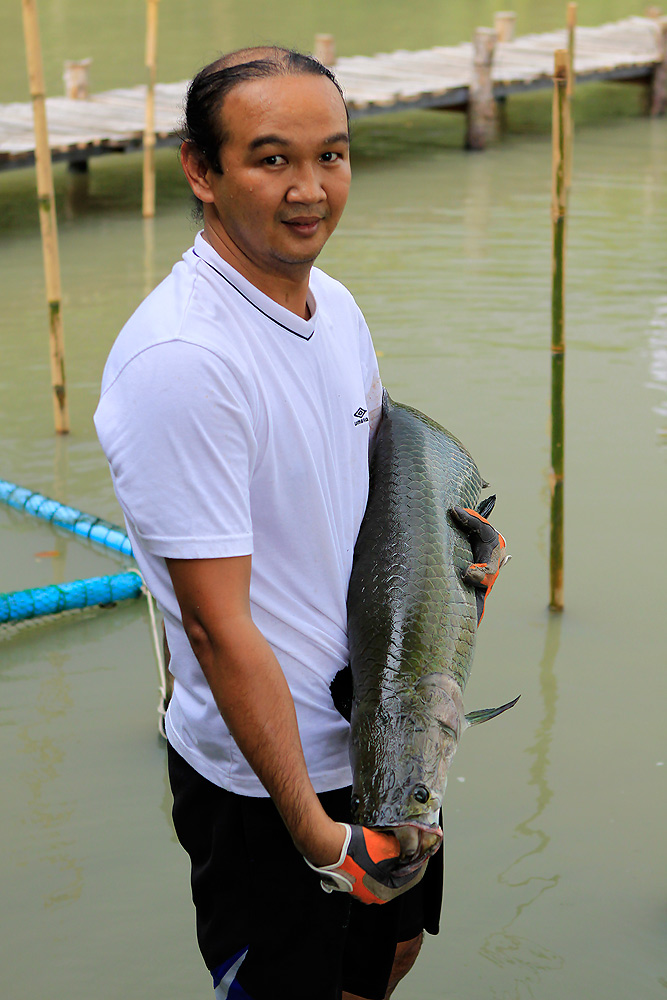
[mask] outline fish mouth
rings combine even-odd
[[[396,837],[399,842],[401,851],[398,863],[402,873],[408,874],[419,869],[441,846],[443,838],[443,830],[437,825],[431,825],[415,823],[383,827],[382,832],[389,833]]]

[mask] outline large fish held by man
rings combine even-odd
[[[453,507],[475,509],[484,483],[472,457],[460,442],[439,424],[411,407],[393,402],[385,391],[382,416],[371,462],[369,500],[356,545],[348,596],[348,625],[352,682],[351,755],[353,774],[352,816],[355,823],[396,834],[401,846],[400,865],[405,872],[417,871],[441,843],[440,813],[450,765],[464,727],[490,718],[514,704],[464,715],[462,697],[474,655],[478,615],[475,589],[461,579],[472,562],[471,545],[451,513]],[[490,500],[476,508],[485,515],[494,502]]]

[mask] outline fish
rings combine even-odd
[[[496,709],[485,709],[465,715],[462,696],[471,670],[477,633],[477,610],[474,588],[463,582],[462,574],[472,561],[471,545],[451,514],[451,507],[477,508],[486,517],[496,498],[479,502],[485,483],[470,453],[455,436],[417,409],[394,401],[384,389],[381,420],[371,458],[369,497],[355,547],[347,603],[350,690],[345,696],[345,678],[332,685],[332,694],[343,712],[346,698],[351,709],[350,754],[353,775],[352,822],[395,834],[401,846],[399,863],[405,872],[418,869],[442,844],[441,812],[448,773],[463,730],[511,708],[518,699]]]

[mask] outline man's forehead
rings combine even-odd
[[[232,134],[242,131],[246,137],[251,133],[262,132],[265,128],[304,131],[312,128],[323,133],[317,136],[318,140],[343,133],[347,135],[348,130],[346,110],[341,96],[336,87],[327,77],[300,74],[262,77],[243,81],[227,95],[222,112],[227,126]]]

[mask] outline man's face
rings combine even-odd
[[[218,219],[212,222],[221,239],[240,260],[263,273],[298,278],[314,261],[338,223],[347,199],[350,183],[349,145],[346,112],[340,95],[330,79],[313,75],[300,75],[251,80],[238,85],[225,97],[222,113],[227,138],[219,155],[223,174],[208,173]]]

